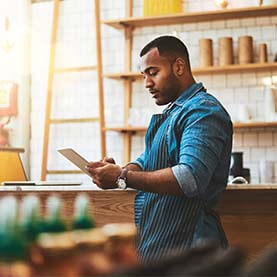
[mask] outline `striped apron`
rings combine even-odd
[[[180,253],[191,246],[196,225],[200,212],[202,206],[203,208],[202,200],[195,198],[189,198],[185,196],[163,195],[162,194],[139,191],[136,196],[135,201],[135,222],[138,229],[137,248],[141,262],[145,263],[157,260],[172,254],[176,254]],[[146,144],[145,155],[144,171],[152,171],[165,168],[172,166],[169,161],[167,136],[166,135],[169,130],[169,125],[171,116],[169,112],[166,113],[153,115],[145,137]]]

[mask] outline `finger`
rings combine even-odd
[[[103,188],[101,183],[97,178],[93,178],[92,181],[92,182],[98,186],[99,188]]]
[[[94,178],[93,177],[92,182],[98,186],[99,186],[99,181],[96,181],[98,180]]]
[[[116,164],[115,160],[111,157],[104,157],[103,161],[106,162]]]
[[[96,168],[104,166],[105,164],[107,164],[102,161],[97,161],[95,162],[90,162],[87,164],[87,168]]]
[[[99,171],[97,166],[96,168],[92,167],[86,166],[86,168],[93,178],[95,178],[98,173],[99,175]]]

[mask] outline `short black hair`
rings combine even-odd
[[[178,57],[183,57],[190,69],[190,67],[189,54],[187,48],[183,42],[181,40],[174,36],[165,35],[156,38],[148,43],[141,51],[140,53],[140,57],[144,56],[147,53],[153,48],[157,48],[161,56],[164,56],[170,59],[174,59],[174,60]]]

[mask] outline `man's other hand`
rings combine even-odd
[[[116,182],[121,172],[122,168],[120,166],[113,164],[115,163],[100,161],[96,161],[98,162],[90,162],[87,166],[88,171],[90,172],[94,183],[100,188],[105,189],[110,189],[117,188],[117,186]]]

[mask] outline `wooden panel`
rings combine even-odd
[[[21,190],[13,191],[8,191],[2,190],[0,196],[0,198],[10,195],[15,195],[19,201],[24,197],[30,195],[35,195],[39,197],[41,201],[41,206],[42,214],[45,214],[46,208],[46,201],[49,196],[54,195],[59,196],[63,201],[63,208],[62,212],[66,220],[69,221],[72,217],[74,210],[74,202],[77,195],[81,193],[85,193],[89,196],[91,203],[90,208],[90,212],[93,216],[96,222],[97,226],[101,226],[108,223],[127,222],[133,222],[133,205],[135,193],[134,191],[118,191],[114,190],[110,191],[87,191],[87,192],[75,190],[76,191],[19,191]]]
[[[221,216],[223,225],[230,243],[234,245],[240,245],[253,257],[261,251],[265,246],[277,241],[277,225],[275,224],[277,221],[277,190],[269,189],[230,189],[225,192],[217,210],[218,210]]]
[[[175,24],[194,23],[198,22],[211,21],[231,19],[245,18],[263,16],[269,16],[277,14],[277,5],[271,6],[253,7],[230,9],[221,10],[217,10],[202,12],[196,12],[182,13],[174,15],[147,17],[130,17],[125,19],[113,20],[106,20],[102,22],[116,29],[120,29],[128,27],[142,27],[162,25],[168,25]]]
[[[268,245],[277,241],[277,189],[271,189],[254,186],[241,186],[241,188],[235,186],[231,186],[224,192],[223,197],[217,209],[221,216],[223,225],[231,245],[238,245],[242,247],[249,253],[249,257],[252,259]],[[135,191],[129,190],[125,191],[113,190],[108,191],[85,191],[90,198],[91,202],[90,212],[92,213],[99,227],[107,223],[126,222],[134,222],[133,204],[135,195]],[[24,196],[32,194],[38,195],[42,202],[42,211],[45,212],[45,202],[48,196],[53,195],[58,195],[63,199],[64,206],[63,213],[66,217],[68,221],[72,216],[75,198],[80,193],[85,193],[82,191],[60,191],[56,192],[42,191],[8,191],[2,190],[0,196],[13,195],[20,199]]]

